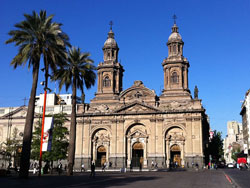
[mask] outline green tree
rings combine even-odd
[[[236,148],[233,148],[231,152],[232,154],[231,158],[236,162],[237,162],[239,152],[240,154],[241,152],[240,147]]]
[[[69,132],[67,128],[63,126],[66,121],[68,121],[65,114],[59,113],[61,114],[55,114],[54,117],[54,127],[52,131],[52,142],[51,151],[49,151],[43,152],[43,161],[49,161],[51,162],[66,159],[67,157],[67,150],[69,143],[68,138]],[[31,158],[34,160],[39,160],[40,154],[40,148],[41,132],[41,128],[42,124],[41,121],[38,121],[35,127],[33,135],[32,144],[31,149],[32,147],[31,154]]]
[[[212,138],[210,143],[209,144],[209,153],[212,157],[213,160],[215,160],[215,162],[218,162],[220,158],[221,160],[224,154],[223,149],[223,144],[222,133],[215,130],[214,133],[213,138]]]
[[[21,146],[22,140],[21,136],[18,135],[18,129],[16,127],[13,129],[12,136],[12,137],[6,139],[6,142],[3,142],[2,146],[2,150],[5,156],[5,161],[7,157],[7,159],[10,163],[11,161],[11,159],[14,158],[14,165],[19,165],[15,163],[18,161],[19,150]]]
[[[72,111],[71,115],[70,136],[69,146],[68,159],[68,170],[67,174],[69,175],[73,175],[73,171],[75,152],[76,129],[76,100],[77,88],[81,90],[82,93],[84,93],[83,87],[85,86],[88,89],[95,84],[96,75],[94,71],[96,69],[94,65],[93,66],[93,62],[94,61],[89,58],[90,54],[88,53],[82,53],[80,48],[76,48],[74,47],[69,50],[66,64],[64,64],[63,68],[57,70],[54,75],[54,80],[58,80],[59,82],[59,89],[61,90],[63,85],[65,85],[67,91],[70,86],[72,87]]]
[[[32,134],[34,114],[35,100],[40,64],[40,60],[43,59],[44,66],[45,72],[45,89],[47,89],[47,81],[49,73],[49,66],[53,72],[59,64],[65,60],[66,54],[66,46],[70,45],[68,41],[69,39],[67,35],[61,30],[61,23],[52,22],[53,15],[47,16],[45,11],[41,10],[39,15],[34,10],[31,15],[27,14],[24,14],[25,20],[15,25],[16,30],[11,30],[8,34],[12,37],[6,41],[6,44],[11,43],[15,43],[15,45],[19,47],[17,55],[12,59],[11,63],[14,67],[14,69],[20,66],[25,65],[28,61],[28,69],[33,68],[33,74],[32,89],[31,89],[29,102],[24,131],[22,153],[21,157],[20,172],[20,177],[28,177],[28,173],[30,160],[30,155]]]

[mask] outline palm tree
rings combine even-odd
[[[40,63],[41,58],[44,62],[45,76],[45,91],[47,88],[47,83],[49,72],[49,66],[52,70],[52,71],[56,70],[56,66],[65,60],[66,56],[66,46],[70,45],[68,36],[61,30],[61,24],[52,21],[53,15],[47,17],[46,11],[41,10],[39,16],[34,10],[31,15],[24,14],[25,20],[15,25],[16,30],[11,30],[8,34],[12,37],[6,41],[6,44],[11,43],[15,43],[19,48],[17,55],[12,59],[11,63],[15,70],[18,66],[25,65],[28,61],[28,69],[33,68],[33,79],[29,102],[24,131],[22,151],[20,167],[20,177],[28,177],[29,164],[30,160],[30,155],[32,134],[34,114],[35,100],[37,85]]]
[[[68,159],[68,168],[67,175],[73,175],[73,171],[75,152],[76,129],[76,97],[77,89],[80,89],[83,94],[84,92],[84,85],[88,89],[95,84],[96,75],[94,71],[97,68],[93,65],[93,61],[89,58],[90,54],[88,53],[82,53],[80,48],[73,47],[69,50],[67,59],[68,63],[64,64],[63,68],[59,69],[54,74],[53,80],[59,80],[59,89],[61,90],[62,86],[65,85],[67,91],[70,86],[72,87],[72,111],[71,115],[70,136],[69,140]]]

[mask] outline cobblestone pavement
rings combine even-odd
[[[57,175],[45,175],[41,177],[33,176],[32,175],[27,179],[20,179],[16,176],[8,177],[4,177],[0,178],[0,187],[3,188],[28,188],[32,187],[39,188],[45,188],[49,187],[58,188],[71,188],[86,187],[95,188],[99,187],[106,188],[113,188],[117,187],[121,188],[125,187],[134,188],[158,188],[162,187],[191,188],[231,188],[232,186],[226,177],[223,170],[205,170],[201,171],[187,171],[153,172],[129,172],[125,173],[113,172],[97,172],[95,178],[89,178],[90,172],[82,173],[75,173],[74,176],[69,177],[64,175],[59,176]]]

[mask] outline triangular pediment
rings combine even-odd
[[[127,137],[140,138],[145,138],[149,136],[144,132],[140,130],[139,131],[138,129],[134,131],[129,133],[127,136]]]
[[[1,117],[3,119],[12,117],[10,118],[25,118],[27,114],[27,108],[28,110],[27,106],[23,106],[19,107],[12,111],[6,114]],[[37,117],[40,115],[36,113],[35,112],[34,116]]]
[[[144,103],[138,102],[140,101],[135,101],[135,102],[125,105],[115,111],[117,113],[152,113],[159,112],[161,111],[156,108],[151,106]]]

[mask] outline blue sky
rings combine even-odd
[[[170,34],[173,23],[172,14],[178,15],[177,23],[184,42],[184,55],[190,61],[189,76],[189,87],[192,93],[196,84],[199,89],[199,96],[211,120],[211,128],[226,133],[226,123],[230,120],[242,121],[239,113],[241,109],[241,102],[244,98],[245,92],[249,89],[250,77],[250,44],[250,0],[236,0],[181,0],[105,0],[41,0],[37,1],[31,0],[0,0],[0,52],[1,62],[0,73],[1,83],[0,106],[3,107],[24,105],[23,97],[29,98],[32,80],[32,71],[28,71],[26,67],[20,67],[15,70],[10,65],[11,60],[17,52],[17,47],[11,44],[6,46],[4,42],[10,37],[6,34],[15,27],[12,26],[24,19],[23,14],[30,13],[34,10],[38,12],[42,9],[46,10],[48,15],[54,14],[54,21],[62,23],[62,29],[69,35],[71,44],[80,47],[84,52],[89,52],[96,65],[103,60],[102,48],[108,33],[110,19],[114,22],[113,30],[120,49],[119,54],[119,59],[125,70],[123,88],[126,89],[132,85],[134,80],[142,80],[145,86],[156,91],[159,96],[163,85],[163,70],[161,64],[164,58],[168,56],[166,43]],[[96,86],[85,92],[87,103],[94,97]],[[50,83],[49,88],[56,89],[56,83]],[[42,93],[43,89],[40,85],[37,90],[37,94]],[[40,71],[39,82],[43,81],[43,75]],[[63,89],[60,93],[66,93]]]

